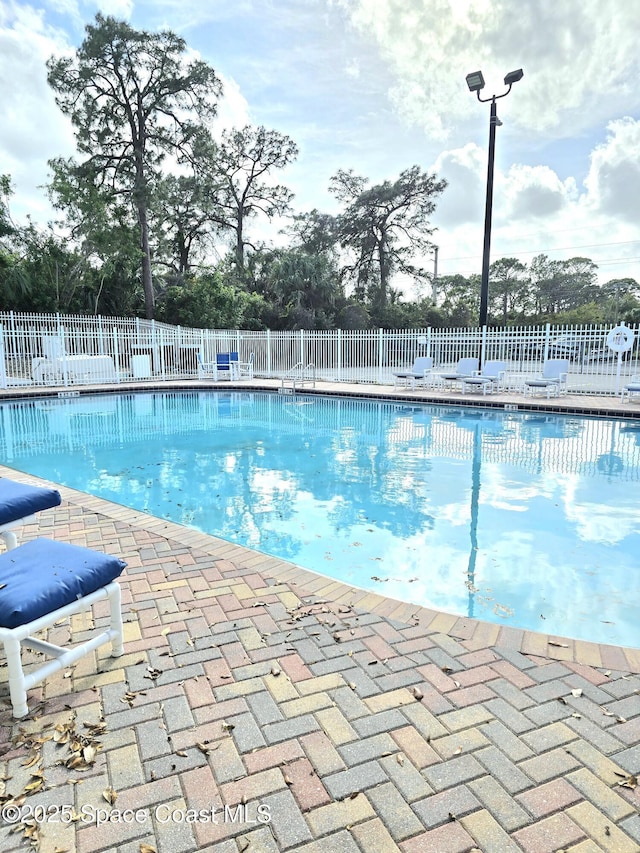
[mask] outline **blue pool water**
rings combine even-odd
[[[640,422],[297,395],[293,397],[245,392],[187,392],[101,395],[2,403],[0,407],[0,451],[6,465],[213,534],[359,586],[407,601],[512,626],[595,641],[640,646]]]

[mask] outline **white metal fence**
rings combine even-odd
[[[546,358],[569,358],[568,391],[575,393],[616,394],[628,378],[640,373],[638,327],[628,327],[635,339],[632,347],[619,354],[607,342],[612,326],[537,326],[489,328],[435,328],[404,330],[261,331],[188,329],[136,318],[22,314],[0,311],[0,388],[28,385],[61,387],[128,380],[198,379],[199,375],[197,352],[205,363],[214,361],[218,352],[239,352],[239,361],[248,361],[253,352],[255,377],[281,378],[297,364],[313,365],[318,380],[375,384],[393,384],[393,372],[410,366],[417,356],[431,355],[437,368],[451,369],[461,357],[484,355],[484,359],[505,360],[508,374],[514,378],[538,375]]]

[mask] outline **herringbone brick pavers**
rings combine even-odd
[[[63,488],[64,504],[24,531],[23,539],[44,534],[117,553],[129,563],[122,579],[126,633],[125,656],[113,660],[104,649],[29,693],[31,715],[21,722],[11,720],[4,669],[0,670],[0,765],[4,784],[0,850],[23,850],[37,831],[43,853],[66,849],[82,853],[211,851],[215,853],[431,853],[639,852],[640,682],[635,653],[568,642],[428,611],[357,591],[235,546]],[[75,639],[90,625],[75,619],[71,627]],[[68,637],[69,627],[57,625],[55,631]]]

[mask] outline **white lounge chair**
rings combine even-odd
[[[426,387],[427,382],[432,377],[430,376],[433,366],[433,359],[429,356],[422,356],[416,358],[411,369],[406,371],[394,372],[394,387],[404,384],[405,387],[415,388],[417,383],[422,382]]]
[[[0,582],[2,589],[0,600],[0,642],[4,646],[13,716],[20,719],[28,714],[27,691],[56,671],[70,666],[77,660],[107,642],[111,643],[113,656],[123,655],[123,631],[120,587],[116,580],[127,564],[117,558],[79,546],[46,539],[36,539],[0,555]],[[108,629],[95,628],[89,636],[73,646],[63,647],[32,636],[62,619],[91,609],[93,604],[104,599],[108,600],[110,617]],[[23,670],[21,655],[22,647],[53,657],[27,673]]]
[[[244,362],[237,362],[237,369],[238,379],[240,380],[244,379],[253,380],[254,376],[254,353],[252,352],[249,356],[248,361]]]
[[[0,537],[4,542],[7,550],[15,549],[18,544],[15,528],[34,520],[36,513],[57,506],[61,503],[60,493],[55,489],[47,487],[33,486],[2,477],[0,481]]]
[[[621,394],[621,402],[628,402],[633,394],[640,394],[640,375],[636,375],[631,377],[627,385],[623,387]]]
[[[567,378],[569,366],[569,359],[550,359],[544,362],[543,369],[541,376],[527,379],[524,380],[524,393],[525,397],[529,393],[533,394],[538,390],[546,393],[548,399],[551,395],[556,396],[567,391]]]
[[[475,357],[460,358],[457,364],[455,370],[447,373],[440,373],[439,377],[442,383],[449,385],[464,378],[472,376],[477,373],[479,365],[479,359]]]
[[[468,387],[482,389],[483,395],[491,393],[502,386],[506,370],[506,365],[504,361],[492,360],[488,360],[484,365],[481,372],[473,376],[465,377],[461,379],[462,393],[464,394]]]

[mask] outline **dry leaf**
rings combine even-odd
[[[187,757],[187,753],[183,750],[176,750],[175,753],[175,755],[177,755],[181,757]]]
[[[563,648],[569,648],[569,644],[565,643],[557,642],[549,639],[548,643],[551,647],[552,646]]]
[[[396,757],[397,763],[401,766],[405,765],[404,764],[404,757],[400,754],[399,753]]]
[[[103,791],[103,797],[109,804],[114,805],[116,801],[118,795],[116,791],[111,787],[109,787]]]
[[[414,697],[417,701],[419,701],[423,699],[423,694],[419,688],[417,687],[413,687],[412,689],[412,693]]]
[[[271,667],[271,674],[275,677],[280,676],[281,672],[280,668],[275,664]]]
[[[583,692],[582,689],[574,689],[570,692],[572,696],[577,698],[582,696]]]
[[[141,843],[139,848],[140,852],[141,853],[157,853],[156,848],[150,845],[145,843]]]

